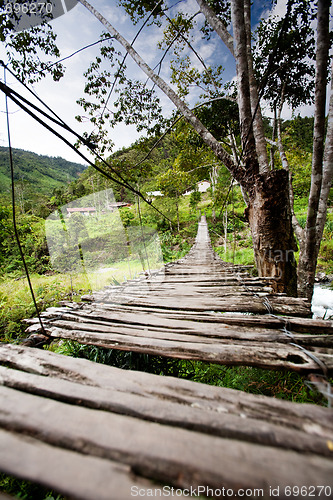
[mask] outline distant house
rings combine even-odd
[[[209,181],[205,180],[202,180],[204,181],[199,182],[197,186],[199,192],[203,193],[207,192],[207,190],[211,187],[211,183]]]
[[[150,192],[146,192],[147,196],[152,197],[150,198],[154,198],[160,196],[164,196],[162,192],[160,191],[154,191]]]
[[[86,216],[88,216],[92,215],[96,213],[96,208],[92,207],[78,207],[74,208],[67,208],[67,214],[69,217],[74,213],[80,213]]]
[[[197,184],[197,188],[200,193],[205,193],[211,187],[211,183],[209,181],[205,180],[202,181],[201,181]],[[193,191],[194,190],[189,190],[184,193],[184,196],[190,195]]]
[[[112,202],[108,204],[107,207],[110,211],[114,211],[115,210],[123,207],[127,207],[131,206],[131,204],[126,202]]]

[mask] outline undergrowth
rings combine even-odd
[[[67,500],[62,496],[57,494],[52,491],[37,484],[27,481],[18,479],[9,475],[4,474],[0,472],[0,496],[2,499],[1,491],[5,491],[9,495],[15,496],[15,498],[23,500]]]

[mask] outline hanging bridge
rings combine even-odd
[[[161,496],[189,496],[188,492],[216,497],[230,496],[227,491],[237,497],[264,498],[297,496],[321,498],[333,497],[333,413],[331,409],[308,404],[300,404],[170,377],[120,369],[25,346],[2,344],[0,348],[0,471],[43,484],[71,498],[101,499]],[[106,288],[82,299],[80,304],[66,302],[41,314],[45,330],[51,339],[71,339],[83,344],[173,358],[204,361],[224,365],[240,365],[297,371],[312,381],[332,402],[331,387],[326,380],[333,370],[333,321],[311,320],[311,306],[307,300],[276,293],[275,279],[251,277],[248,267],[224,263],[212,250],[206,222],[203,217],[199,224],[196,242],[186,257],[158,272]],[[39,320],[29,320],[30,344],[41,343]]]

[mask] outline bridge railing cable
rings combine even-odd
[[[250,293],[255,297],[260,300],[267,311],[267,315],[279,321],[283,326],[279,329],[287,338],[290,345],[299,349],[307,355],[310,359],[316,363],[321,373],[320,377],[320,381],[312,380],[307,380],[303,383],[311,388],[315,387],[328,401],[328,407],[332,408],[333,400],[333,396],[332,387],[328,379],[328,371],[324,362],[318,358],[315,354],[304,347],[298,342],[290,328],[290,322],[285,317],[274,314],[274,309],[268,297],[269,296],[261,297],[250,289],[246,284],[239,273],[235,273],[236,276],[240,284]]]

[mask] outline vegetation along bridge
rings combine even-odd
[[[30,347],[1,344],[0,349],[0,441],[0,468],[3,472],[40,483],[71,498],[94,499],[129,499],[133,497],[189,496],[192,490],[193,495],[242,498],[333,498],[333,414],[330,408],[290,402],[175,378],[119,369]],[[45,331],[52,339],[71,339],[83,344],[182,359],[198,360],[226,365],[246,365],[264,368],[293,370],[303,374],[319,387],[331,403],[331,388],[326,382],[333,369],[333,322],[310,319],[310,303],[303,299],[291,298],[275,292],[275,279],[251,277],[247,268],[222,262],[211,248],[206,221],[202,217],[194,246],[185,258],[152,275],[107,288],[83,299],[82,304],[64,303],[61,307],[51,308],[42,314]],[[40,343],[42,337],[38,320],[30,320],[28,344]]]

